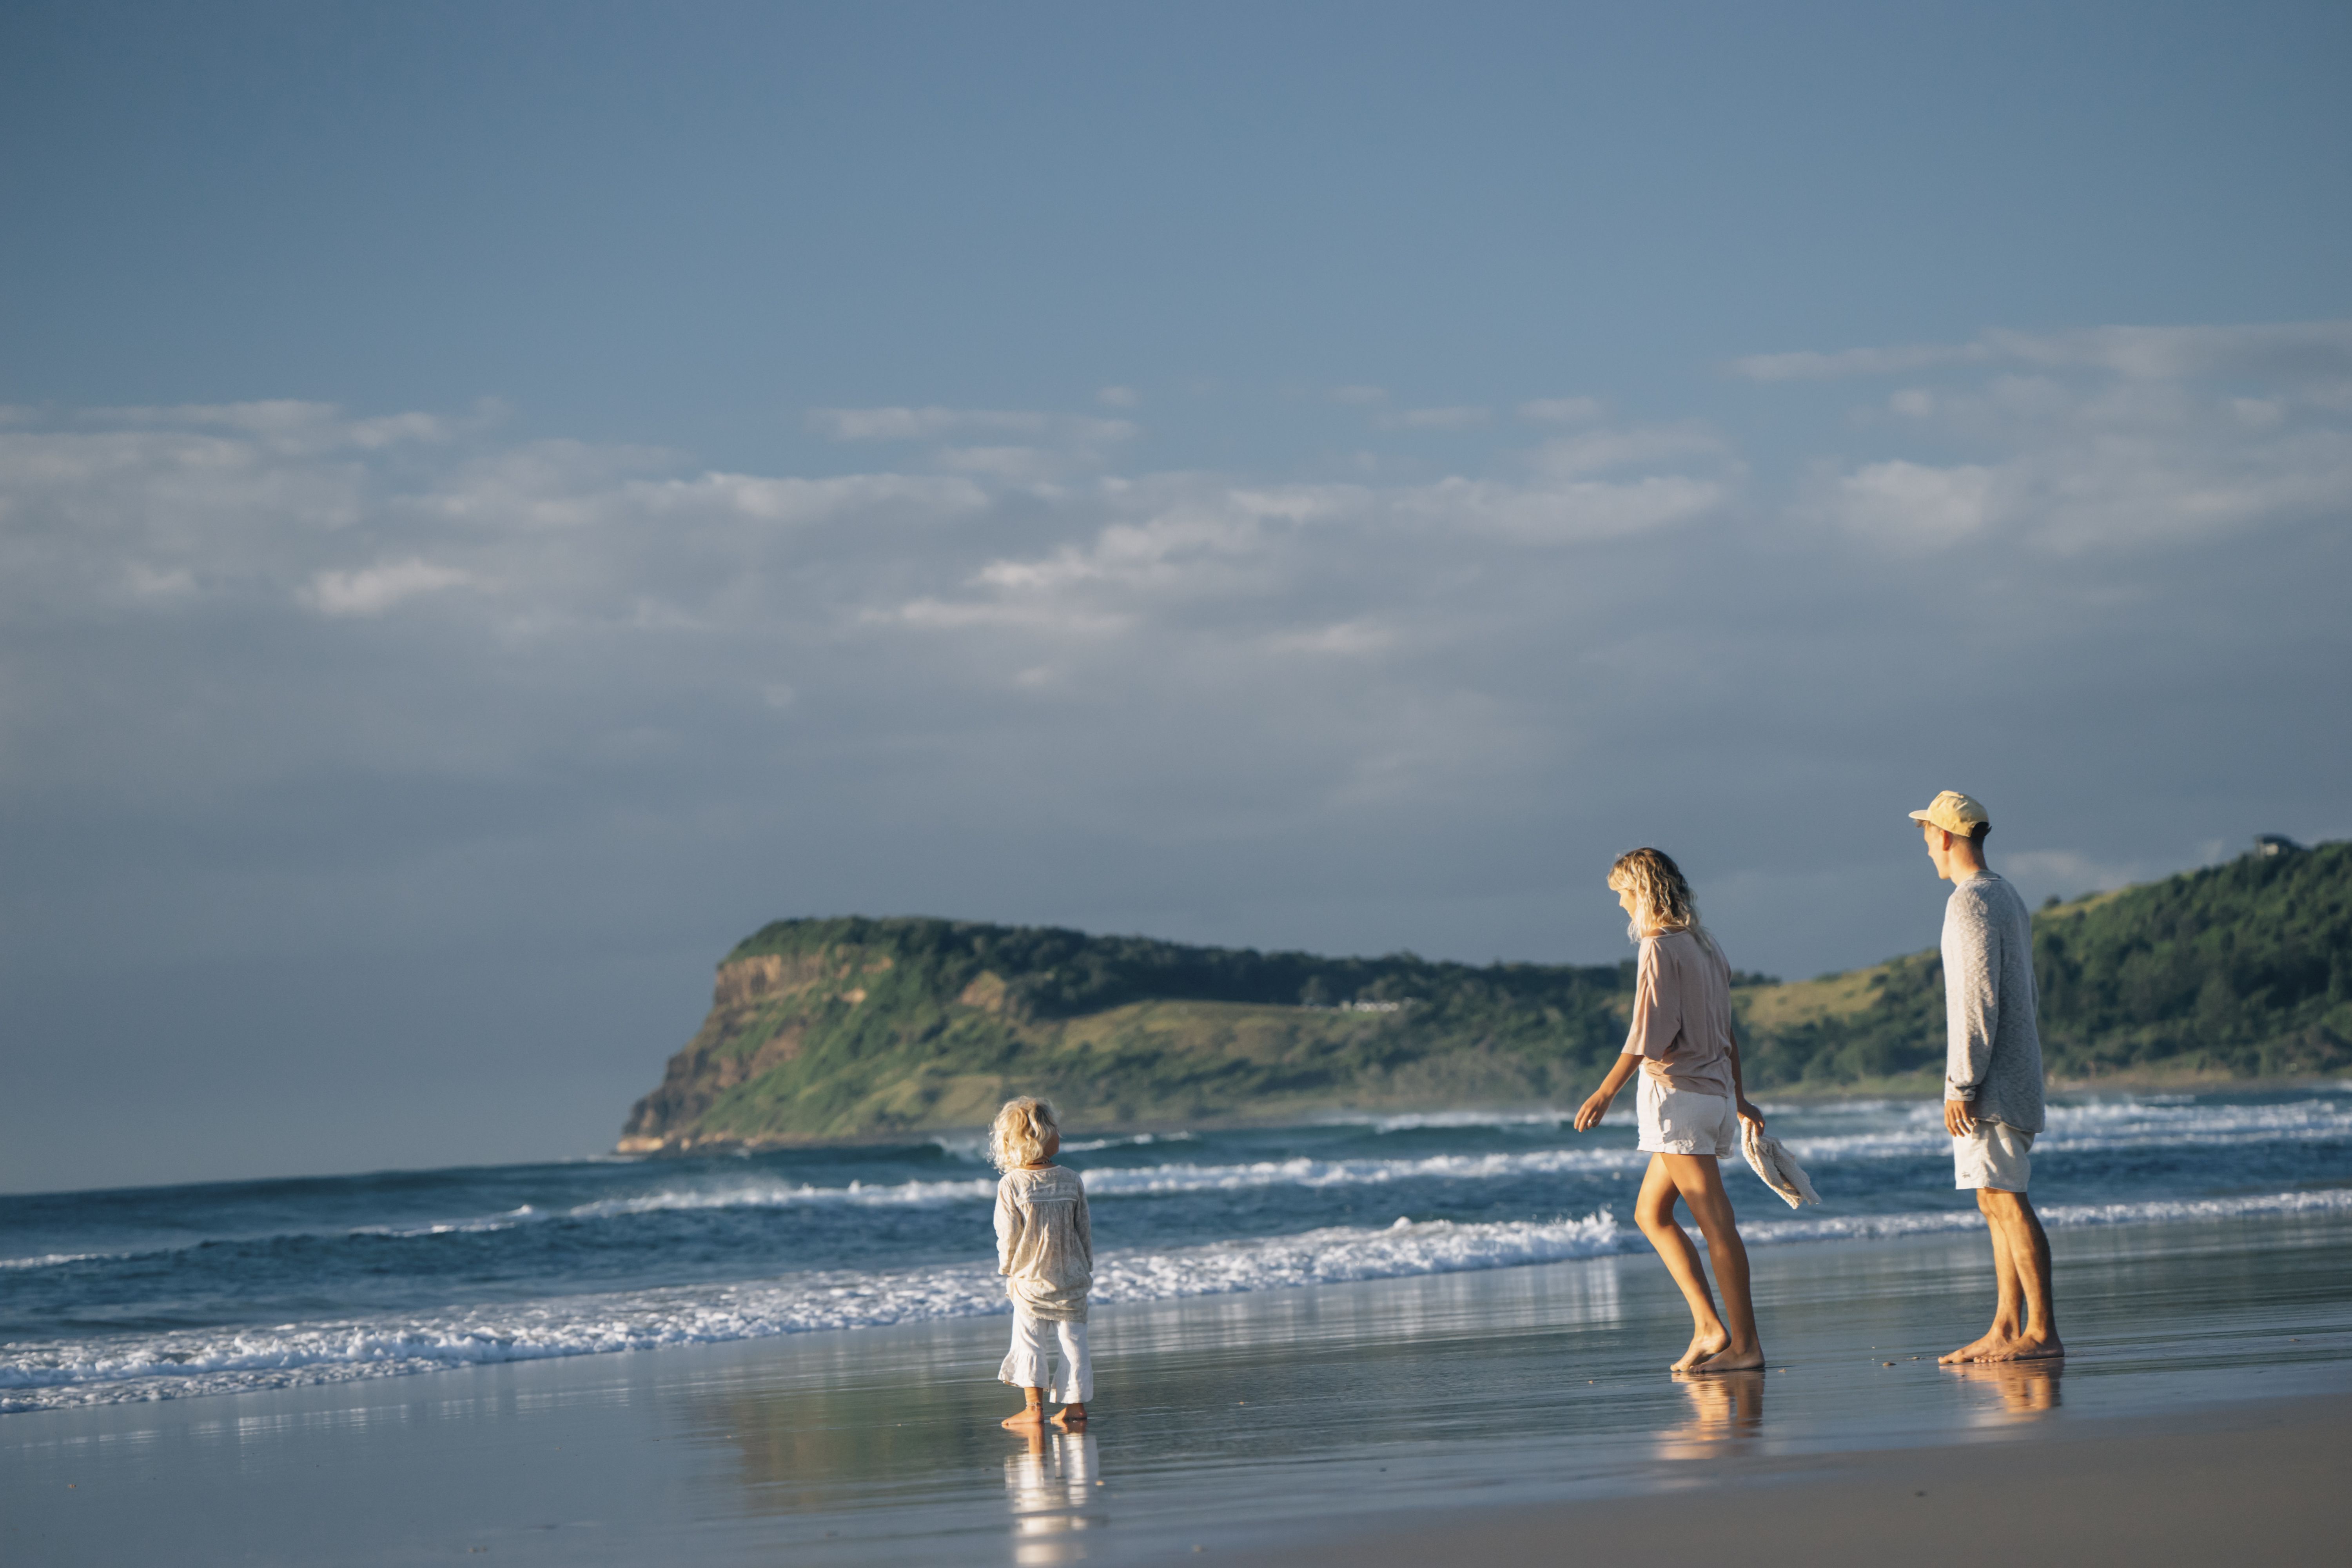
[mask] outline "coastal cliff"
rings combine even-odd
[[[929,918],[778,921],[740,944],[719,966],[710,1013],[628,1119],[619,1151],[640,1153],[897,1137],[982,1125],[1010,1093],[1050,1095],[1074,1125],[1141,1127],[1303,1117],[1318,1111],[1567,1103],[1588,1090],[1622,1040],[1633,966],[1461,965],[1399,954],[1368,960],[1269,953]],[[2352,1068],[2352,843],[2257,854],[2168,880],[2045,907],[2034,919],[2045,1057],[2059,1079],[2219,1079],[2322,1074]],[[1941,969],[1933,951],[1792,985],[1742,974],[1735,994],[1750,1088],[1835,1090],[1870,1085],[1931,1092],[1943,1059]]]

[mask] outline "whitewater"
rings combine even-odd
[[[967,1139],[890,1148],[467,1169],[13,1198],[0,1219],[0,1413],[423,1373],[467,1365],[858,1329],[1006,1310],[990,1250],[989,1205],[995,1182]],[[1622,1121],[1579,1136],[1560,1112],[1334,1118],[1310,1126],[1072,1139],[1064,1160],[1084,1174],[1096,1216],[1098,1303],[1112,1304],[1552,1263],[1646,1249],[1629,1208],[1644,1162]],[[2269,1094],[2109,1097],[2056,1105],[2035,1151],[2037,1201],[2050,1227],[2352,1222],[2352,1095],[2334,1089]],[[1790,1215],[1742,1168],[1726,1172],[1749,1244],[1874,1243],[1979,1226],[1969,1194],[1953,1193],[1937,1105],[1886,1100],[1765,1106],[1824,1194],[1823,1207]]]

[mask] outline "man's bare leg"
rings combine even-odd
[[[1993,1189],[1978,1188],[1977,1202],[1987,1225],[1996,1276],[1997,1300],[1991,1328],[1977,1340],[1938,1359],[1946,1363],[1972,1362],[1989,1358],[1990,1352],[2015,1340],[2023,1328],[2023,1297],[2008,1236],[1998,1218],[1991,1200],[1996,1196]]]
[[[2026,1194],[1984,1189],[1980,1200],[1990,1220],[2007,1238],[2011,1273],[2019,1302],[2013,1312],[2023,1323],[2005,1345],[1979,1356],[1979,1360],[2010,1362],[2061,1357],[2065,1352],[2055,1325],[2051,1255],[2046,1234]]]
[[[1718,1321],[1728,1330],[1725,1344],[1678,1370],[1706,1373],[1753,1371],[1764,1365],[1752,1305],[1748,1260],[1731,1205],[1721,1181],[1717,1156],[1667,1154],[1654,1157],[1664,1162],[1666,1172],[1706,1237],[1716,1281],[1722,1290],[1724,1316]]]
[[[2036,1359],[2064,1354],[2056,1331],[2051,1282],[2051,1259],[2046,1234],[2025,1194],[1990,1188],[1978,1189],[1979,1205],[1986,1219],[1993,1250],[1997,1288],[1996,1310],[1991,1327],[1984,1336],[1938,1359],[1945,1363]]]
[[[1667,1160],[1681,1157],[1653,1153],[1634,1208],[1638,1225],[1660,1256],[1686,1300],[1694,1321],[1694,1337],[1683,1355],[1672,1364],[1671,1370],[1682,1371],[1730,1345],[1731,1339],[1716,1310],[1714,1299],[1696,1249],[1675,1219],[1674,1210],[1681,1192],[1666,1167]]]
[[[1001,1425],[1007,1429],[1042,1434],[1045,1420],[1044,1410],[1044,1389],[1037,1387],[1024,1388],[1025,1406],[1022,1413],[1003,1419]]]

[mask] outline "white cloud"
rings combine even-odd
[[[1419,429],[1462,429],[1483,424],[1488,419],[1490,411],[1484,406],[1454,405],[1402,410],[1380,416],[1378,423],[1384,427]]]
[[[1916,427],[1986,451],[1986,460],[1932,464],[1897,457],[1860,463],[1817,479],[1807,508],[1861,535],[1893,544],[1938,546],[1998,538],[2050,552],[2167,548],[2284,523],[2352,512],[2352,427],[2320,405],[2284,396],[2250,397],[2118,373],[2084,383],[2052,374],[1995,376],[1979,387],[1897,395],[1896,408]]]
[[[1608,410],[1602,400],[1581,396],[1535,400],[1521,403],[1516,410],[1522,419],[1531,423],[1572,425],[1592,423],[1606,416]]]
[[[1295,653],[1359,658],[1385,652],[1397,646],[1396,630],[1371,618],[1360,618],[1278,634],[1268,639],[1269,649],[1280,653]]]
[[[1139,394],[1132,387],[1122,385],[1108,385],[1098,389],[1096,395],[1098,402],[1108,406],[1128,408],[1137,406],[1140,401]]]
[[[1992,521],[1996,476],[1990,468],[1969,465],[1937,468],[1900,460],[1870,464],[1832,479],[1822,507],[1844,528],[1892,543],[1934,550],[1954,547],[1974,541]]]
[[[2091,369],[2137,380],[2177,381],[2240,377],[2337,384],[2352,376],[2352,321],[2325,321],[2229,326],[2109,326],[2040,334],[1996,329],[1965,344],[1922,344],[1751,355],[1734,360],[1728,367],[1735,375],[1759,381],[1822,380],[1887,374],[1938,366],[2015,363],[2056,369]]]
[[[928,441],[976,434],[1011,435],[1077,445],[1104,446],[1131,439],[1138,427],[1127,420],[1025,411],[955,409],[942,406],[866,408],[822,408],[810,411],[811,426],[834,439],[845,441]]]
[[[1804,351],[1744,356],[1729,363],[1730,373],[1747,379],[1764,382],[1834,379],[1894,374],[1942,364],[1985,362],[1994,356],[1984,344],[1961,345],[1913,345],[1828,352]]]
[[[1583,481],[1540,485],[1514,484],[1454,478],[1402,492],[1395,500],[1397,512],[1435,531],[1478,535],[1523,544],[1559,546],[1626,537],[1698,519],[1721,509],[1729,498],[1728,487],[1714,479],[1669,475],[1650,476],[1622,483]]]
[[[300,595],[304,603],[324,615],[335,616],[369,616],[380,615],[404,600],[472,584],[471,574],[458,568],[441,566],[415,558],[348,572],[328,571],[316,574]]]

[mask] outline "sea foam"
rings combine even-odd
[[[0,1351],[0,1413],[398,1375],[467,1365],[646,1349],[1001,1313],[1008,1309],[992,1262],[982,1260],[874,1274],[828,1270],[747,1282],[563,1297],[545,1300],[236,1330],[213,1330],[11,1344]],[[1106,1252],[1098,1257],[1095,1300],[1123,1303],[1513,1267],[1640,1250],[1645,1243],[1603,1211],[1579,1218],[1480,1224],[1399,1220],[1387,1227],[1339,1227],[1178,1248]],[[2352,1214],[2352,1188],[2236,1197],[2050,1206],[2040,1212],[2053,1228]],[[1750,1244],[1874,1239],[1974,1229],[1983,1222],[1972,1208],[1927,1212],[1749,1221],[1741,1229]]]

